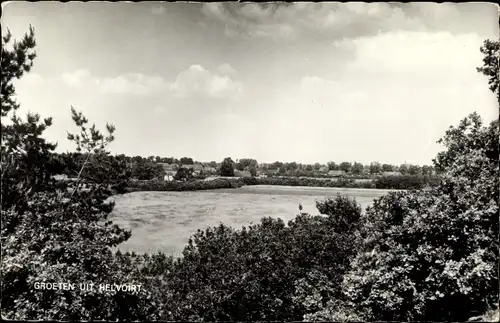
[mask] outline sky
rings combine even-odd
[[[45,133],[45,138],[58,143],[58,151],[74,151],[74,145],[66,139],[66,132],[78,130],[71,119],[70,106],[80,111],[100,129],[104,130],[106,122],[116,125],[116,140],[110,146],[111,152],[133,156],[191,157],[200,161],[221,161],[224,157],[256,159],[260,162],[280,161],[309,163],[335,161],[429,164],[443,147],[436,143],[450,125],[454,125],[475,110],[488,122],[498,117],[498,105],[493,94],[488,89],[487,78],[475,70],[483,62],[479,49],[485,39],[499,39],[498,10],[495,5],[484,3],[437,4],[429,3],[191,3],[25,2],[3,3],[2,32],[8,27],[15,38],[20,38],[32,25],[35,29],[37,57],[31,72],[15,83],[21,113],[35,112],[44,117],[52,116],[54,123]]]

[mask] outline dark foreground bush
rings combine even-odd
[[[308,319],[342,320],[354,313],[359,320],[397,321],[422,320],[435,321],[440,320],[463,321],[493,309],[499,300],[498,290],[499,168],[498,164],[499,146],[498,120],[483,128],[478,114],[472,114],[457,127],[449,129],[442,141],[448,149],[439,154],[433,163],[442,172],[441,183],[435,188],[417,191],[393,192],[376,201],[363,217],[363,248],[354,261],[352,270],[344,277],[343,296],[346,301],[341,309],[334,302]]]
[[[263,218],[260,223],[240,230],[235,230],[223,225],[198,232],[192,238],[183,253],[183,257],[174,261],[163,256],[148,265],[150,274],[163,276],[162,283],[157,286],[151,285],[152,293],[159,296],[159,310],[165,315],[161,319],[170,320],[208,320],[212,321],[231,320],[301,320],[304,314],[319,310],[316,304],[307,305],[307,298],[319,298],[319,304],[324,304],[337,296],[344,272],[349,269],[349,261],[356,252],[358,242],[357,233],[361,209],[356,202],[345,197],[338,196],[337,198],[318,203],[318,207],[327,213],[323,216],[299,215],[287,225],[280,219]]]

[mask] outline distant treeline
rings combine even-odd
[[[379,176],[385,172],[396,172],[402,175],[412,175],[431,176],[435,171],[432,166],[423,166],[404,164],[399,166],[374,162],[367,166],[357,162],[353,163],[345,162],[341,163],[329,162],[325,165],[318,163],[307,165],[294,162],[286,163],[277,161],[273,163],[259,163],[256,159],[245,158],[234,161],[229,157],[220,162],[213,161],[202,164],[213,169],[216,174],[226,176],[232,176],[235,170],[242,171],[246,170],[255,175],[302,177],[331,178],[341,176],[347,176],[351,178],[369,179]],[[100,156],[100,163],[111,165],[120,173],[128,173],[131,178],[142,180],[161,179],[166,173],[161,163],[187,167],[198,163],[191,158],[185,157],[178,159],[171,157],[166,158],[157,156],[143,157],[139,156],[113,155]],[[61,172],[70,177],[76,177],[86,159],[86,154],[75,152],[56,154],[65,167]],[[85,172],[93,174],[100,171],[95,169],[86,169]],[[329,174],[328,171],[340,171],[335,175]]]
[[[163,181],[159,180],[143,181],[130,181],[127,186],[126,192],[141,191],[190,191],[231,188],[238,188],[247,185],[266,185],[289,186],[324,187],[351,188],[384,189],[417,189],[429,186],[436,186],[439,182],[438,177],[432,176],[410,175],[404,176],[385,176],[377,178],[370,182],[357,182],[353,179],[322,180],[306,178],[287,177],[283,178],[274,177],[262,178],[249,177],[229,179],[225,178],[220,178],[207,181],[196,180],[186,181]]]
[[[130,181],[127,186],[126,192],[143,191],[192,191],[205,190],[218,189],[237,188],[245,185],[243,179],[230,179],[218,178],[210,181],[197,180],[183,181],[164,181],[160,180],[138,181]]]

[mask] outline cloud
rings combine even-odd
[[[233,75],[237,73],[238,71],[231,66],[231,65],[227,63],[223,63],[225,64],[222,64],[217,67],[217,71],[221,74],[229,75]]]
[[[458,35],[453,35],[448,32],[425,33],[425,32],[398,31],[378,35],[373,37],[364,37],[343,42],[347,46],[351,47],[354,45],[356,58],[346,64],[349,71],[361,74],[375,75],[381,73],[411,77],[430,76],[438,73],[442,76],[454,78],[465,75],[478,74],[470,66],[480,66],[482,55],[478,49],[482,44],[483,39],[473,33]]]
[[[418,31],[454,30],[458,32],[464,32],[464,26],[474,26],[474,21],[464,20],[461,14],[460,5],[453,4],[421,3],[402,4],[396,3],[304,3],[287,4],[277,3],[266,4],[248,3],[210,3],[204,4],[201,10],[206,18],[219,23],[224,26],[226,36],[260,37],[294,39],[304,34],[316,37],[337,38],[354,38],[361,36],[377,35],[382,32],[401,30]]]
[[[372,157],[383,161],[384,155],[399,154],[401,160],[411,155],[418,160],[417,153],[431,157],[441,149],[435,142],[451,124],[456,124],[462,118],[475,110],[488,121],[498,117],[498,110],[494,95],[488,90],[486,78],[475,70],[474,66],[481,66],[482,56],[478,49],[482,42],[482,38],[474,34],[453,35],[445,32],[428,33],[405,31],[399,31],[382,34],[374,37],[365,37],[343,41],[351,47],[354,43],[356,56],[347,63],[342,73],[329,73],[319,76],[308,75],[303,77],[298,85],[299,91],[292,92],[288,105],[294,104],[308,107],[317,131],[324,131],[326,137],[333,129],[353,141],[353,146],[366,147],[367,151],[379,143],[384,142],[380,151],[372,151]],[[395,147],[409,147],[413,147],[414,153],[396,153]],[[347,135],[354,129],[359,132],[353,138]],[[307,123],[307,115],[302,119]],[[369,133],[377,133],[372,138]]]
[[[113,78],[105,78],[99,81],[99,87],[102,93],[127,94],[148,96],[153,94],[160,93],[168,88],[168,84],[162,77],[145,75],[138,73],[129,73],[131,74],[126,74]]]
[[[256,3],[244,4],[218,3],[211,3],[203,5],[202,12],[207,18],[225,24],[228,34],[264,37],[294,38],[305,32],[312,32],[322,34],[335,34],[339,37],[349,35],[362,34],[367,32],[376,33],[381,29],[397,26],[401,27],[404,23],[413,24],[412,20],[407,18],[401,8],[394,7],[387,3],[348,3],[344,4],[332,3],[303,3],[281,4],[268,4],[264,6]]]
[[[184,70],[179,73],[173,82],[166,81],[163,77],[156,75],[147,75],[139,73],[128,73],[113,77],[98,78],[85,69],[80,69],[70,73],[65,73],[60,77],[60,81],[67,86],[74,89],[84,89],[87,91],[96,91],[102,94],[120,94],[140,96],[145,96],[164,95],[169,93],[178,98],[187,98],[193,95],[219,99],[238,100],[243,95],[243,88],[242,83],[232,79],[230,75],[237,72],[228,64],[224,64],[219,67],[219,73],[214,73],[199,65],[195,64]]]
[[[223,75],[212,72],[199,65],[192,65],[187,69],[179,73],[175,81],[170,85],[170,89],[178,98],[185,98],[194,95],[205,95],[212,98],[222,98],[234,100],[240,99],[243,93],[243,87],[241,82],[235,81],[228,75]]]
[[[93,83],[97,81],[97,80],[92,77],[90,71],[86,69],[79,69],[75,71],[63,73],[61,76],[61,80],[68,86],[74,88],[80,87],[80,86],[88,84],[89,82]]]

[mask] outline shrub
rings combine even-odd
[[[462,320],[486,312],[498,299],[498,201],[499,197],[498,164],[498,122],[494,122],[488,127],[483,127],[478,114],[472,114],[457,127],[449,129],[442,141],[448,149],[439,154],[435,161],[436,168],[441,169],[441,181],[437,187],[425,190],[391,193],[377,200],[362,218],[364,243],[361,251],[353,262],[353,269],[344,277],[343,292],[345,311],[357,314],[364,320]],[[332,304],[317,314],[336,319],[339,314]]]
[[[184,182],[174,181],[164,181],[160,180],[152,181],[129,181],[127,185],[127,192],[140,191],[190,191],[203,190],[218,189],[237,188],[242,186],[244,182],[237,179],[230,179],[218,178],[210,181],[192,180]]]
[[[145,319],[151,316],[153,308],[147,300],[151,296],[147,290],[136,293],[82,293],[78,290],[43,291],[34,289],[34,282],[78,283],[91,281],[95,283],[134,282],[134,271],[122,271],[109,249],[128,239],[131,234],[106,220],[114,205],[104,201],[112,194],[110,187],[118,183],[111,181],[91,181],[83,171],[109,154],[104,149],[113,139],[114,126],[106,125],[109,135],[105,137],[94,126],[87,127],[87,119],[72,108],[72,118],[81,131],[78,135],[69,134],[68,139],[74,142],[79,150],[85,150],[85,159],[75,182],[56,182],[51,176],[62,173],[65,163],[53,152],[56,145],[46,142],[41,136],[50,123],[50,118],[41,123],[38,115],[29,114],[25,122],[14,114],[9,125],[2,119],[1,166],[2,175],[1,246],[2,261],[1,308],[2,318],[22,320],[39,319],[70,320],[90,320]],[[10,40],[10,32],[2,40],[2,117],[19,108],[13,99],[15,93],[12,81],[28,72],[35,55],[31,50],[35,47],[34,31],[31,27],[21,42],[13,44],[13,49],[9,51],[7,44]],[[81,189],[85,183],[86,190]]]
[[[175,261],[167,279],[168,301],[164,298],[161,302],[165,307],[162,312],[172,314],[161,319],[186,320],[274,320],[278,319],[297,320],[301,319],[305,313],[315,310],[314,306],[305,306],[302,302],[304,288],[320,296],[318,302],[325,303],[339,293],[339,287],[343,274],[349,267],[349,260],[355,252],[359,241],[356,237],[357,226],[354,222],[346,232],[341,218],[347,213],[352,220],[359,219],[361,210],[355,201],[339,196],[335,199],[319,202],[317,206],[328,214],[324,216],[299,215],[287,225],[280,219],[263,218],[260,223],[240,230],[235,230],[223,225],[198,232],[192,237],[181,258]],[[323,281],[329,282],[326,286],[320,287]]]

